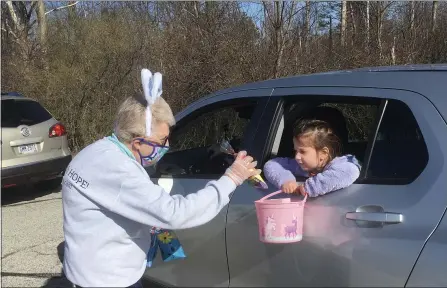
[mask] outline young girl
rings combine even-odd
[[[286,193],[299,193],[303,195],[307,193],[309,197],[315,197],[350,186],[359,176],[360,170],[360,165],[354,155],[347,155],[341,156],[341,141],[334,133],[330,126],[327,122],[319,120],[303,120],[295,130],[293,139],[295,152],[295,159],[289,158],[275,158],[268,161],[264,167],[264,174],[266,179]],[[309,177],[303,185],[296,182],[295,175]]]

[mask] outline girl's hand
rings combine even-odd
[[[281,190],[285,193],[289,194],[297,192],[297,190],[299,187],[298,183],[295,181],[293,180],[285,182],[281,187]]]
[[[304,185],[298,185],[297,190],[296,188],[296,193],[301,194],[303,196],[304,196],[308,193],[305,191]]]

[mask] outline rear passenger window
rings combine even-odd
[[[274,157],[286,157],[293,158],[295,153],[293,147],[293,128],[303,119],[317,119],[327,121],[336,132],[343,144],[343,154],[351,154],[355,156],[362,166],[362,172],[357,182],[362,183],[386,184],[395,185],[404,185],[412,182],[422,173],[428,162],[428,150],[422,134],[415,118],[411,110],[404,102],[392,99],[388,100],[376,98],[341,98],[336,102],[330,102],[324,97],[309,99],[298,96],[296,101],[286,101],[284,111],[284,127],[276,129],[278,134],[273,136],[275,141],[279,140],[279,148],[272,148],[271,154],[267,156],[268,160]],[[381,114],[384,115],[379,123]]]
[[[313,102],[306,100],[297,101],[293,103],[289,112],[286,112],[286,121],[277,156],[282,157],[294,157],[294,152],[292,139],[294,127],[303,119],[314,119],[323,120],[329,123],[336,132],[343,144],[343,153],[355,155],[360,162],[363,162],[368,144],[369,138],[374,127],[376,117],[380,103],[378,99],[361,102],[348,99],[352,103],[342,102],[329,102],[322,98],[321,101]]]
[[[367,172],[367,178],[374,179],[390,180],[396,184],[404,184],[409,183],[416,179],[424,169],[428,162],[428,150],[417,122],[408,106],[403,102],[396,100],[389,100],[373,147],[369,168]]]
[[[38,124],[48,120],[53,117],[37,102],[29,100],[21,100],[7,99],[5,100],[1,100],[1,127],[8,128],[13,128],[17,127],[21,125],[27,125],[29,126]]]

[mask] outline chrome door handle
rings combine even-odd
[[[346,219],[358,221],[374,222],[378,223],[395,224],[402,223],[404,218],[402,214],[398,213],[388,212],[350,212],[346,213]]]

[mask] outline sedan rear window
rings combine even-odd
[[[1,101],[1,127],[9,128],[13,128],[17,127],[21,125],[27,125],[29,126],[38,124],[48,120],[52,118],[51,114],[41,106],[38,102],[27,100],[22,100],[9,99]]]

